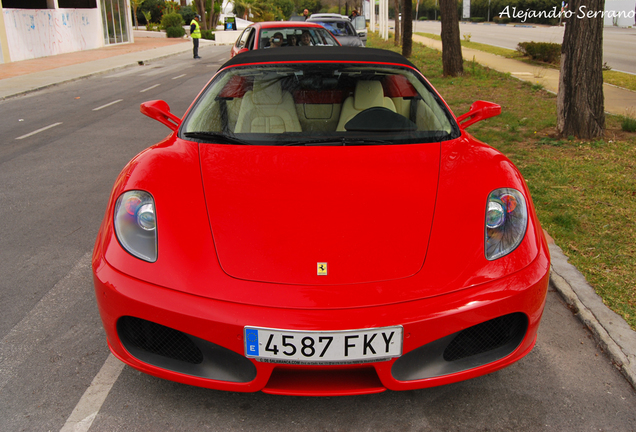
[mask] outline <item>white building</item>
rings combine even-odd
[[[129,0],[0,0],[0,62],[4,63],[103,47],[108,45],[133,42],[133,33]]]

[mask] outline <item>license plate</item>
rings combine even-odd
[[[302,331],[249,327],[244,327],[245,347],[246,356],[264,362],[295,364],[344,364],[382,361],[401,356],[402,352],[403,328],[399,326],[341,331]]]

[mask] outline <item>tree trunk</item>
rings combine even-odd
[[[443,71],[443,75],[452,77],[463,75],[463,62],[460,39],[459,22],[457,6],[457,0],[440,0],[441,28],[442,49]]]
[[[407,58],[411,56],[412,50],[412,37],[413,29],[412,4],[411,0],[405,0],[403,10],[403,15],[404,27],[403,36],[402,55]]]
[[[404,35],[404,26],[405,24],[404,9],[406,1],[407,0],[400,0],[400,6],[402,14],[402,18],[400,21],[400,32],[402,40],[402,44],[403,43]]]
[[[199,23],[202,30],[207,30],[207,23],[205,17],[205,0],[196,0],[197,13],[201,16]]]
[[[570,3],[573,15],[567,20],[561,52],[561,63],[559,85],[557,97],[557,130],[563,136],[573,136],[586,139],[599,137],[603,136],[605,125],[602,64],[603,51],[603,20],[602,16],[588,18],[587,14],[596,11],[604,11],[605,0],[575,0]],[[581,9],[585,11],[585,17],[579,17]]]
[[[138,24],[137,11],[138,7],[135,3],[133,6],[133,12],[134,20],[135,30],[138,30]]]
[[[394,17],[395,21],[394,30],[394,37],[395,35],[394,44],[395,46],[399,46],[401,43],[400,27],[399,14],[400,9],[399,0],[394,0]]]
[[[213,31],[216,29],[216,25],[218,22],[218,17],[215,11],[215,0],[213,0],[211,5],[211,9],[209,15],[209,19],[208,28]]]

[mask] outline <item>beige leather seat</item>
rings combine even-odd
[[[234,133],[269,133],[302,132],[292,95],[288,92],[282,90],[280,80],[256,79],[252,90],[247,92],[243,97]]]
[[[381,83],[378,81],[358,81],[355,90],[353,97],[348,97],[343,104],[337,130],[340,131],[345,131],[344,125],[352,118],[359,113],[369,108],[376,107],[383,107],[396,112],[395,106],[393,102],[389,97],[385,97]]]

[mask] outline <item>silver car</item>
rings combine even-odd
[[[314,14],[306,21],[318,23],[331,32],[338,40],[342,46],[365,46],[367,38],[366,21],[363,16],[354,17],[353,21],[346,16],[335,14]]]

